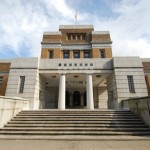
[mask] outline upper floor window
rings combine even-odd
[[[49,58],[52,59],[53,59],[53,53],[55,53],[51,50],[50,52],[49,50]]]
[[[78,52],[74,52],[74,58],[80,58],[80,53]]]
[[[77,39],[80,40],[81,39],[81,35],[77,35]]]
[[[64,58],[69,58],[69,52],[64,52]]]
[[[89,52],[84,52],[84,58],[90,58]]]
[[[76,40],[76,35],[74,35],[72,36],[73,40]]]
[[[68,40],[71,40],[71,35],[66,36],[68,37]]]
[[[25,76],[20,76],[20,80],[19,89],[19,93],[23,93],[25,80]]]
[[[85,40],[86,39],[86,35],[84,33],[82,36],[82,40]]]
[[[105,58],[105,51],[104,50],[100,50],[100,58]]]
[[[134,76],[130,75],[128,76],[127,77],[128,81],[129,91],[131,93],[135,93],[134,82],[133,77]]]
[[[67,37],[66,35],[67,38],[65,39],[70,40],[86,40],[86,33],[67,33]]]
[[[3,78],[4,77],[0,76],[0,86],[1,86],[3,82]]]

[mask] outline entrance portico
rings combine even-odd
[[[66,77],[65,74],[61,74],[60,76],[59,89],[58,107],[58,109],[64,110],[65,108],[65,103],[66,85],[65,81]],[[87,96],[87,108],[92,110],[93,109],[94,109],[93,93],[93,87],[92,76],[91,74],[87,74],[86,77],[86,92],[87,90],[86,94],[87,92],[86,98]],[[73,101],[74,106],[79,106],[80,104],[80,93],[77,91],[76,90],[73,94],[73,98],[74,102]]]
[[[43,97],[41,96],[40,95],[41,107],[39,108],[47,108],[45,109],[53,108],[57,108],[61,110],[70,109],[88,109],[92,110],[95,108],[99,108],[100,103],[101,103],[99,98],[102,90],[102,88],[106,90],[107,93],[106,84],[106,74],[78,73],[63,73],[61,74],[47,73],[45,74],[41,74],[39,78],[44,79],[42,82],[45,87],[40,93],[43,93]],[[107,95],[106,93],[105,104],[106,106],[107,104]],[[103,102],[104,102],[102,98],[101,100]],[[100,107],[104,107],[104,104],[103,106]]]

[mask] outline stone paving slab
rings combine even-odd
[[[58,141],[54,140],[2,140],[1,138],[0,143],[0,150],[149,150],[150,148],[150,140],[140,140],[142,141],[136,140],[132,141],[128,140],[124,141],[113,141],[109,140],[105,141],[76,141],[70,140],[72,141],[56,140]]]
[[[80,141],[78,140],[83,141],[89,140],[93,141],[97,141],[95,140],[102,141],[112,140],[114,141],[135,140],[149,140],[150,142],[150,136],[132,136],[126,135],[128,136],[123,135],[113,136],[109,135],[111,136],[91,136],[85,135],[87,136],[81,135],[83,136],[79,135],[61,135],[63,136],[59,135],[58,136],[56,135],[50,135],[52,136],[48,135],[46,136],[45,134],[44,136],[38,135],[0,135],[0,140],[62,140],[67,141],[69,140]]]

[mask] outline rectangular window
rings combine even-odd
[[[81,38],[81,36],[79,35],[77,35],[77,39],[80,40]]]
[[[89,58],[89,52],[84,52],[84,58]]]
[[[20,76],[20,82],[19,89],[19,93],[23,93],[25,80],[25,76]]]
[[[49,51],[49,58],[52,59],[53,59],[53,51]]]
[[[127,76],[128,81],[129,91],[131,93],[135,93],[134,83],[133,76],[129,75],[130,76]]]
[[[66,36],[68,37],[68,40],[71,40],[71,35]]]
[[[104,50],[100,50],[100,58],[105,58],[105,51]]]
[[[76,35],[71,36],[73,37],[73,40],[76,40]]]
[[[84,33],[82,36],[82,40],[85,40],[86,39],[86,35]]]
[[[69,58],[69,52],[64,52],[64,58]]]
[[[80,56],[79,52],[74,52],[74,58],[80,58]]]
[[[3,82],[3,78],[4,77],[0,76],[0,86],[1,86]]]

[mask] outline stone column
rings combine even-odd
[[[93,89],[92,76],[91,74],[87,74],[86,77],[86,87],[87,101],[87,108],[93,110],[94,109],[94,105],[93,94]]]
[[[66,82],[66,79],[65,74],[61,74],[60,77],[59,88],[59,92],[58,105],[58,109],[65,110],[65,99],[66,85],[65,86]]]

